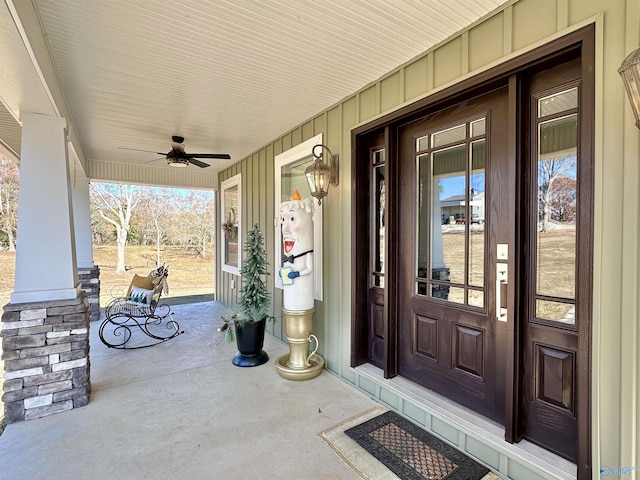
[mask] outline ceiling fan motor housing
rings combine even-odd
[[[168,152],[166,157],[168,165],[173,166],[180,167],[189,165],[190,161],[189,157],[183,152],[178,150],[173,149]]]

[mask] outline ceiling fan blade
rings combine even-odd
[[[166,159],[166,156],[161,156],[163,157],[160,157],[144,162],[146,164],[154,162],[162,159]],[[163,155],[165,154],[160,154]]]
[[[149,153],[154,153],[160,155],[164,155],[166,156],[167,154],[162,152],[158,152],[147,150],[133,148],[121,147],[117,147],[120,149],[135,151],[137,151]]]
[[[193,164],[201,168],[205,168],[210,166],[210,165],[200,161],[193,158],[189,158],[189,163]]]
[[[217,159],[221,159],[230,160],[231,158],[229,154],[195,154],[189,153],[188,156],[192,158],[202,158]]]

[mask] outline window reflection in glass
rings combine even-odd
[[[427,197],[429,190],[429,154],[419,155],[417,161],[418,182],[417,189],[417,250],[416,254],[417,266],[417,277],[421,279],[428,279],[427,270],[427,240],[429,233],[429,216],[428,212],[429,204]],[[426,288],[420,291],[421,294],[426,294]],[[423,287],[427,284],[421,284]]]
[[[542,118],[569,110],[576,109],[578,105],[578,91],[577,87],[575,87],[564,91],[543,97],[538,102],[538,116]]]
[[[474,137],[483,136],[485,135],[486,125],[486,120],[484,118],[471,122],[471,136]]]
[[[461,304],[465,304],[465,299],[464,297],[465,293],[465,289],[461,287],[447,286],[447,296],[446,300],[450,302]],[[431,296],[436,298],[440,298],[441,291],[442,287],[441,285],[432,285],[432,292]]]
[[[282,166],[281,171],[281,196],[280,201],[285,202],[291,200],[291,196],[296,189],[301,194],[302,198],[310,197],[309,185],[306,178],[305,173],[306,168],[313,163],[313,156],[309,156]]]
[[[224,192],[224,212],[223,235],[224,233],[225,264],[234,267],[238,267],[238,247],[239,243],[238,234],[238,186],[227,188]]]
[[[577,193],[577,134],[578,120],[577,113],[562,115],[565,110],[575,109],[577,105],[578,91],[576,87],[566,91],[543,97],[538,102],[538,111],[537,176],[536,254],[536,292],[537,298],[535,310],[536,318],[558,321],[568,324],[575,324],[574,311],[575,296]],[[542,117],[551,114],[551,119]]]
[[[484,306],[484,292],[479,290],[469,290],[468,295],[468,305],[473,306],[481,308]]]
[[[372,153],[373,161],[373,183],[372,187],[373,191],[373,202],[374,202],[372,214],[373,218],[372,224],[373,250],[372,261],[373,281],[373,285],[384,289],[384,272],[385,236],[385,215],[386,193],[385,168],[385,154],[384,150],[378,150]]]
[[[575,324],[575,306],[572,304],[541,300],[536,300],[536,317],[551,320],[553,320],[569,324]]]
[[[466,272],[465,238],[466,198],[465,192],[467,187],[466,177],[467,145],[461,145],[433,152],[433,190],[440,193],[439,202],[440,217],[434,220],[442,220],[444,216],[444,229],[441,221],[439,222],[439,229],[433,228],[431,257],[432,267],[432,279],[441,280],[445,268],[448,272],[448,280],[453,283],[464,284]],[[442,249],[437,248],[438,237],[442,237]]]
[[[470,225],[469,228],[469,254],[468,267],[469,277],[468,281],[469,285],[480,287],[484,286],[485,230],[484,226],[485,220],[485,164],[486,142],[484,139],[472,143],[471,150],[472,157],[471,162],[469,202]]]
[[[485,169],[486,157],[485,138],[486,120],[482,118],[473,120],[419,137],[415,148],[421,148],[427,152],[418,152],[416,159],[417,178],[416,243],[416,294],[478,308],[485,308],[484,297],[486,239],[485,234]]]
[[[420,152],[427,149],[429,146],[429,136],[427,135],[428,136],[423,136],[417,139],[416,144],[416,152]]]
[[[454,143],[457,143],[465,140],[466,136],[466,125],[464,124],[449,128],[441,131],[435,132],[432,136],[432,148],[435,148]]]

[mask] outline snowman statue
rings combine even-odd
[[[280,276],[284,290],[283,297],[284,309],[300,311],[314,308],[313,281],[313,264],[314,260],[313,251],[313,212],[314,206],[311,198],[301,199],[299,192],[295,190],[291,201],[283,202],[280,207],[280,217],[282,237],[282,248],[283,254],[281,259]]]
[[[318,346],[317,338],[313,334],[314,294],[314,280],[313,276],[314,260],[313,250],[314,242],[314,233],[313,222],[314,204],[311,198],[302,199],[297,189],[292,195],[291,200],[281,203],[279,211],[282,237],[282,256],[278,276],[283,288],[283,315],[286,336],[290,347],[290,353],[279,358],[275,365],[279,374],[285,378],[296,380],[305,380],[319,375],[324,364],[324,359],[316,353]],[[315,349],[309,355],[309,348],[312,338],[315,342]]]

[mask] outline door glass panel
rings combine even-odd
[[[418,138],[416,142],[416,149],[419,153],[420,152],[427,149],[429,146],[429,135]]]
[[[416,293],[447,301],[484,309],[485,258],[486,242],[484,219],[485,187],[486,140],[484,136],[485,119],[477,119],[423,136],[416,144],[416,148],[427,148],[428,152],[417,155],[416,218]]]
[[[537,187],[536,262],[536,296],[545,298],[536,298],[536,317],[573,324],[575,319],[572,313],[575,300],[576,268],[577,168],[577,113],[560,116],[564,110],[575,110],[577,103],[577,87],[566,91],[543,97],[538,102],[538,114],[553,114],[553,118],[547,119],[543,117],[538,118]]]
[[[386,193],[385,170],[385,151],[383,149],[372,152],[373,183],[372,188],[373,192],[372,227],[373,250],[372,261],[373,285],[377,287],[384,288],[384,266],[385,244],[385,213]]]
[[[485,135],[486,124],[486,120],[484,118],[473,122],[471,122],[471,136],[474,137],[481,136]]]
[[[564,323],[573,324],[575,323],[575,306],[572,304],[541,300],[536,300],[536,317],[551,320],[559,321]]]
[[[538,101],[538,117],[544,117],[549,116],[569,110],[576,109],[578,105],[578,89],[576,87],[564,91],[543,97]]]
[[[484,285],[485,231],[485,162],[486,142],[483,138],[482,140],[471,143],[471,164],[469,202],[470,225],[469,230],[469,266],[468,264],[469,277],[468,281],[470,285],[481,287]]]
[[[429,233],[428,212],[429,203],[427,200],[427,195],[430,190],[428,187],[429,175],[429,154],[419,155],[417,161],[418,182],[417,187],[417,247],[416,258],[417,270],[416,274],[419,279],[427,279],[427,237]],[[426,294],[426,283],[418,282],[418,294]]]
[[[443,298],[439,296],[445,293],[444,290],[446,289],[447,296],[446,299],[450,302],[461,304],[465,304],[465,289],[461,287],[455,287],[447,285],[433,285],[432,290],[432,297],[439,298]]]
[[[468,305],[473,306],[481,308],[484,306],[484,293],[483,291],[473,290],[469,290],[468,297]]]
[[[433,216],[438,225],[434,225],[431,241],[432,247],[431,251],[432,279],[437,280],[441,279],[443,269],[448,270],[450,283],[465,284],[465,230],[466,200],[465,196],[466,186],[466,144],[433,152],[433,191],[439,193],[438,199],[434,198],[434,204],[441,214]],[[445,220],[442,226],[442,216]]]
[[[459,142],[465,140],[466,136],[466,125],[462,125],[456,126],[448,129],[437,132],[432,135],[432,147],[435,148],[446,145]]]

